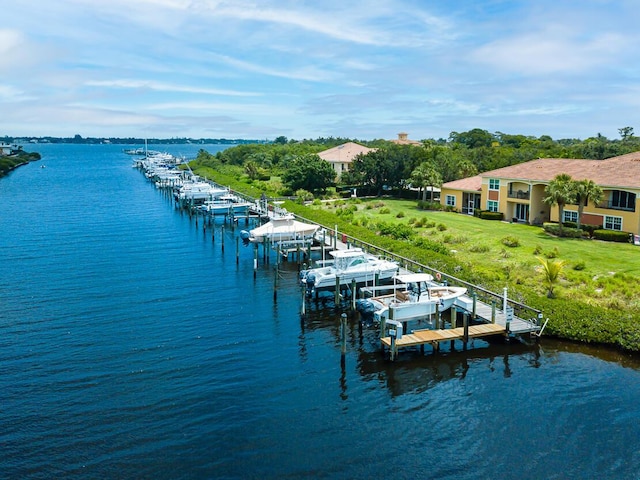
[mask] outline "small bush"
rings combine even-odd
[[[507,236],[502,239],[501,242],[504,245],[513,248],[518,247],[520,246],[520,242],[518,238],[514,236]]]
[[[559,237],[576,238],[582,238],[583,234],[582,230],[575,228],[565,227],[560,230],[560,226],[555,223],[543,223],[543,229],[548,233]]]
[[[440,222],[437,226],[437,230],[442,232],[447,230],[447,226],[445,224],[441,223]]]
[[[579,271],[584,270],[586,267],[586,265],[584,261],[578,261],[573,267],[574,270]]]
[[[485,253],[489,251],[490,249],[491,248],[487,245],[472,245],[474,246],[470,247],[469,251],[475,253]]]
[[[402,211],[401,211],[396,214],[396,218],[403,218],[405,217],[405,213]]]
[[[539,245],[537,245],[534,249],[533,254],[538,256],[541,255],[543,250],[541,246]]]
[[[504,216],[502,212],[480,211],[479,214],[479,218],[487,220],[503,220]]]
[[[545,257],[549,259],[553,259],[558,257],[559,255],[559,251],[557,247],[556,247],[551,251],[549,251],[545,253]]]
[[[379,210],[380,215],[381,214],[388,214],[390,213],[390,209],[388,207],[384,207]]]
[[[624,243],[629,242],[630,236],[629,232],[625,232],[610,230],[599,229],[593,232],[593,238],[604,241],[617,242]]]

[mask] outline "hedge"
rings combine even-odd
[[[630,233],[626,232],[600,229],[593,232],[593,237],[599,240],[615,242],[626,243],[630,241]]]
[[[482,219],[491,220],[503,220],[504,216],[502,212],[480,211],[478,216]]]

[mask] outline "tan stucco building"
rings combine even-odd
[[[476,176],[445,183],[441,188],[441,204],[450,206],[459,212],[473,214],[474,209],[503,212],[505,220],[537,224],[547,221],[560,221],[558,206],[551,208],[543,201],[545,188],[556,176],[563,173],[571,176],[573,180],[591,180],[601,187],[604,193],[604,200],[597,205],[590,203],[584,207],[582,223],[600,226],[605,229],[624,231],[640,235],[640,205],[638,201],[640,194],[640,151],[603,160],[561,159],[553,158],[539,159],[486,172]],[[578,205],[568,205],[564,207],[563,221],[577,221]]]
[[[375,150],[353,142],[348,142],[318,153],[318,156],[331,164],[339,178],[342,173],[349,170],[350,165],[355,157],[360,154],[366,154]]]

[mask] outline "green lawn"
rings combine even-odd
[[[600,305],[608,308],[640,310],[640,246],[582,239],[557,238],[547,235],[540,227],[504,222],[484,220],[472,216],[446,212],[418,210],[416,201],[385,199],[357,199],[325,203],[320,207],[330,210],[345,209],[355,204],[354,223],[363,223],[371,227],[381,221],[399,223],[413,226],[416,234],[445,244],[460,263],[482,271],[483,276],[493,279],[495,286],[525,285],[544,295],[545,290],[539,257],[566,262],[556,293],[561,296],[575,298],[587,303]],[[414,227],[422,222],[426,226]],[[504,243],[515,244],[519,246],[508,246]]]

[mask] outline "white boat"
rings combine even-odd
[[[243,230],[241,233],[241,237],[245,242],[262,243],[267,239],[273,243],[298,240],[306,240],[311,238],[320,226],[304,223],[296,220],[292,214],[285,215],[271,218],[270,221],[249,231]]]
[[[373,313],[376,320],[392,318],[401,322],[424,319],[438,311],[442,312],[450,308],[458,298],[464,295],[468,289],[464,287],[441,285],[433,282],[433,276],[425,273],[400,274],[394,277],[394,285],[388,289],[394,288],[391,294],[380,295],[359,301],[358,308],[362,313]]]
[[[198,207],[203,213],[211,215],[220,215],[233,213],[246,212],[254,203],[246,202],[234,195],[223,195],[214,200],[208,200]]]
[[[174,195],[176,202],[198,204],[202,204],[206,201],[213,200],[223,195],[228,194],[228,189],[224,188],[218,188],[205,181],[194,180],[189,182],[185,182],[175,191]]]
[[[333,259],[333,263],[316,268],[305,270],[300,273],[302,285],[306,287],[307,291],[327,289],[335,289],[337,276],[340,280],[340,285],[350,285],[354,280],[358,284],[391,279],[398,272],[398,263],[378,258],[358,248],[344,250],[336,250],[329,252]]]

